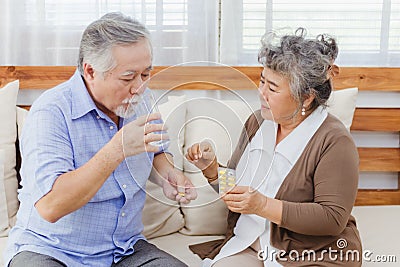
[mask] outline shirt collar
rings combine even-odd
[[[277,124],[274,122],[270,120],[263,120],[262,124],[261,124],[259,129],[256,133],[253,139],[251,140],[249,149],[251,150],[249,151],[256,150],[263,150],[269,152],[273,152],[275,145],[276,136],[277,128]]]
[[[105,114],[98,109],[95,104],[87,89],[85,84],[83,78],[77,69],[70,80],[71,84],[72,98],[72,108],[71,112],[72,116],[72,119],[76,119],[81,117],[93,110],[97,111],[98,115],[105,118]]]
[[[308,142],[323,122],[327,116],[327,111],[321,107],[318,107],[286,137],[275,147],[277,128],[278,125],[274,122],[269,120],[264,120],[262,124],[250,144],[250,151],[255,150],[262,150],[269,153],[273,153],[273,150],[286,158],[293,166],[300,156]]]
[[[289,160],[293,166],[302,153],[305,147],[315,133],[321,125],[327,116],[327,112],[324,108],[320,106],[315,110],[302,122],[286,137],[276,146],[276,152],[279,153]]]

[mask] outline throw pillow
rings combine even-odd
[[[4,156],[4,176],[0,181],[3,185],[0,189],[0,197],[2,200],[0,203],[0,210],[8,212],[1,213],[0,221],[2,222],[2,227],[0,230],[0,236],[7,236],[9,229],[15,224],[17,209],[18,211],[19,203],[17,197],[17,192],[18,184],[15,167],[16,165],[16,156],[15,143],[17,134],[16,123],[16,102],[19,86],[19,81],[14,81],[9,83],[4,87],[0,89],[0,118],[2,118],[2,126],[0,129],[0,149],[3,150]]]
[[[4,180],[4,169],[5,151],[2,149],[0,149],[0,193],[1,191],[0,198],[0,219],[1,217],[0,224],[0,229],[4,231],[4,230],[9,228],[8,213],[7,205],[5,205],[7,202],[3,180]],[[0,236],[5,236],[4,234]]]
[[[207,139],[214,145],[218,160],[222,164],[226,164],[236,146],[242,128],[246,120],[253,110],[259,108],[259,102],[249,103],[237,100],[221,100],[206,98],[198,98],[187,101],[187,122],[185,132],[185,144],[184,151],[195,143]],[[185,159],[184,164],[185,175],[189,177],[196,187],[198,196],[196,200],[187,205],[182,205],[182,209],[185,219],[185,226],[180,232],[187,235],[217,235],[224,234],[226,229],[226,218],[227,210],[226,206],[215,191],[209,186],[205,178],[197,168]]]
[[[351,126],[356,106],[356,100],[358,92],[358,88],[350,88],[346,89],[338,90],[333,91],[330,97],[327,102],[328,107],[327,109],[329,113],[337,117],[345,126],[349,131]]]

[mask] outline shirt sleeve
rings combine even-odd
[[[173,154],[169,151],[170,140],[165,140],[163,143],[162,141],[160,147],[159,151],[154,153],[154,156],[156,156],[160,154],[165,153],[170,154],[173,158]],[[164,122],[161,118],[160,120],[156,120],[150,123],[160,124],[164,124]],[[159,134],[163,134],[161,135],[168,134],[167,130],[165,130],[161,132],[156,132]]]
[[[339,235],[345,228],[355,201],[358,185],[358,167],[359,163],[357,150],[350,136],[341,136],[324,151],[316,167],[314,175],[314,203],[298,203],[283,201],[283,206],[282,221],[280,226],[297,233],[308,235]]]
[[[30,111],[29,115],[24,126],[21,140],[22,164],[22,185],[28,187],[29,192],[32,196],[32,199],[35,203],[50,191],[56,179],[61,175],[67,172],[74,170],[73,152],[71,142],[68,133],[67,124],[64,116],[59,108],[54,106],[50,106],[43,109]]]

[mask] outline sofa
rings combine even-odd
[[[151,243],[172,254],[190,266],[201,266],[201,260],[188,249],[188,245],[221,238],[225,232],[227,209],[213,188],[209,186],[200,171],[184,159],[184,153],[193,143],[208,139],[214,146],[220,163],[226,163],[234,149],[243,124],[248,116],[258,105],[257,99],[248,102],[240,99],[225,100],[203,97],[190,98],[182,94],[180,95],[164,95],[159,105],[163,118],[169,129],[170,143],[170,150],[174,155],[174,163],[176,168],[181,170],[190,178],[197,189],[198,195],[197,199],[188,204],[179,204],[164,197],[160,188],[148,181],[146,189],[147,195],[145,207],[143,211],[144,234]],[[2,126],[0,130],[0,186],[1,205],[0,210],[0,255],[6,246],[8,232],[15,222],[18,208],[17,190],[18,184],[16,165],[16,153],[18,153],[15,143],[22,130],[24,120],[28,112],[16,106],[16,102],[19,84],[17,80],[0,89],[0,116],[2,120]],[[375,256],[395,256],[397,261],[400,261],[400,250],[397,240],[400,236],[400,228],[397,224],[400,220],[400,206],[364,206],[354,208],[353,213],[357,220],[364,248],[366,252],[363,266],[397,266],[396,263],[389,262],[383,263],[383,257]],[[357,88],[334,92],[330,100],[329,112],[340,118],[349,130],[355,108],[355,101],[357,94]],[[4,264],[0,257],[0,267]]]

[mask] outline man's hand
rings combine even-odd
[[[158,113],[152,113],[154,114],[145,115],[140,117],[126,125],[114,136],[115,143],[121,145],[118,148],[124,156],[124,158],[145,152],[158,152],[159,148],[150,144],[151,142],[170,138],[166,135],[156,134],[153,132],[158,132],[166,130],[166,127],[162,124],[148,123],[148,122],[160,119],[162,114]]]
[[[264,211],[267,205],[267,197],[256,190],[250,187],[246,186],[236,186],[230,191],[222,197],[229,209],[234,212],[245,214],[255,214],[263,217]]]
[[[175,200],[179,202],[184,204],[188,204],[192,200],[197,199],[197,193],[191,181],[180,171],[175,169],[171,169],[164,178],[162,185],[163,191],[165,196],[172,200]]]

